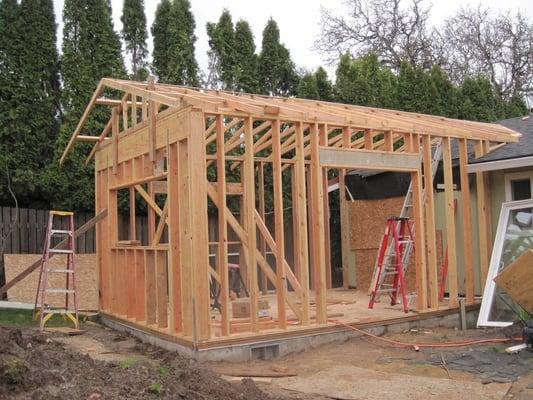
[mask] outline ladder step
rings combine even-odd
[[[60,314],[73,313],[77,312],[75,310],[59,309],[44,309],[43,312],[45,314]]]
[[[55,273],[74,273],[74,270],[70,269],[48,269],[48,272]]]
[[[73,250],[67,249],[49,249],[50,254],[51,253],[68,254],[73,254],[74,252]]]
[[[54,229],[50,231],[52,235],[57,234],[72,235],[73,232],[69,230],[54,230]]]
[[[60,293],[71,294],[75,293],[75,291],[71,289],[46,289],[46,292],[51,293]]]
[[[376,293],[388,293],[397,291],[397,289],[395,288],[391,288],[389,289],[378,289]]]

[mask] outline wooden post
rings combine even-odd
[[[311,241],[314,282],[315,286],[316,308],[316,316],[318,324],[327,324],[327,306],[326,301],[327,293],[326,271],[327,265],[326,261],[325,238],[324,196],[323,189],[323,172],[320,165],[319,152],[319,132],[318,123],[311,124],[310,152],[311,160],[311,190],[313,194],[312,202],[311,223],[313,227]]]
[[[306,172],[307,194],[307,209],[309,225],[308,227],[309,229],[309,243],[312,243],[313,238],[315,235],[315,226],[313,222],[313,210],[314,198],[315,196],[313,192],[312,179],[312,175],[310,166],[306,166]],[[315,283],[314,264],[315,266],[314,257],[315,252],[312,248],[309,253],[310,263],[311,268],[310,283],[310,288],[314,290],[315,288]]]
[[[279,120],[272,121],[272,156],[273,186],[275,222],[275,233],[276,249],[275,253],[276,263],[276,280],[278,312],[278,324],[281,329],[286,329],[287,324],[286,317],[286,292],[287,288],[285,267],[284,262],[285,258],[284,233],[282,172],[281,157],[281,152],[280,129]]]
[[[451,140],[447,137],[442,138],[443,162],[444,181],[445,191],[445,204],[446,226],[446,237],[448,265],[447,279],[449,291],[449,307],[458,307],[458,291],[457,268],[456,243],[455,207],[451,151]]]
[[[296,201],[293,205],[293,211],[296,216],[296,221],[295,228],[298,232],[297,239],[299,241],[294,243],[295,258],[299,260],[300,273],[299,280],[302,290],[301,305],[302,303],[302,325],[309,325],[310,321],[309,312],[309,276],[308,241],[307,218],[306,195],[306,188],[305,155],[304,144],[303,127],[301,122],[297,122],[295,134],[296,150],[296,162],[294,170],[295,178]]]
[[[149,149],[149,158],[152,164],[152,172],[153,170],[153,166],[156,161],[156,116],[158,107],[157,103],[153,100],[148,100],[148,104],[149,112],[148,116],[149,120],[149,131],[148,135],[149,141],[148,145]],[[154,77],[150,75],[148,82],[148,90],[155,90],[155,86]]]
[[[423,158],[425,199],[426,197],[425,207],[427,247],[427,262],[428,274],[429,296],[429,303],[431,308],[438,309],[439,298],[438,287],[438,274],[436,248],[436,236],[435,215],[434,202],[433,179],[432,163],[431,144],[431,137],[428,135],[423,135]]]
[[[480,278],[480,287],[482,292],[486,281],[489,266],[491,249],[491,240],[492,234],[489,229],[491,216],[490,211],[490,183],[488,173],[484,172],[476,172],[476,184],[477,216],[479,244]],[[475,146],[475,157],[479,158],[485,155],[485,147],[483,141],[476,141]]]
[[[166,251],[161,251],[158,250],[154,251],[155,263],[156,289],[157,318],[157,324],[158,328],[168,328],[168,300],[167,281],[168,283],[167,266]]]
[[[229,291],[228,254],[228,240],[226,206],[226,168],[224,142],[224,121],[222,115],[217,115],[216,120],[216,152],[217,158],[216,162],[217,174],[217,191],[219,204],[218,211],[218,235],[217,258],[217,270],[220,277],[221,331],[223,336],[229,335],[230,331],[229,308],[230,304],[229,299]]]
[[[428,307],[426,261],[426,254],[425,250],[426,246],[425,236],[424,209],[422,194],[422,187],[421,170],[411,173],[413,210],[413,216],[415,224],[415,260],[416,278],[417,300],[417,309],[420,311],[426,310]]]
[[[463,221],[463,239],[464,257],[465,287],[467,304],[474,304],[474,275],[473,256],[472,233],[471,208],[470,191],[468,175],[466,168],[468,162],[467,139],[459,139],[460,171],[460,179],[462,199]]]
[[[373,148],[373,131],[370,129],[365,129],[364,132],[364,146],[365,150],[372,150]]]
[[[323,168],[322,183],[323,187],[322,191],[323,195],[323,205],[325,245],[326,278],[327,289],[332,287],[331,251],[330,228],[330,219],[328,181],[328,168]],[[328,140],[328,128],[327,124],[323,124],[319,129],[319,144],[322,146],[327,146]]]
[[[96,248],[98,268],[99,305],[99,309],[103,311],[109,311],[110,306],[109,301],[110,296],[109,289],[109,273],[111,265],[109,261],[110,248],[109,237],[109,210],[108,211],[108,216],[96,224]],[[109,209],[108,201],[108,178],[109,168],[106,168],[99,172],[95,171],[96,199],[96,211],[99,212],[104,209]]]
[[[112,153],[112,168],[113,174],[117,174],[118,170],[118,150],[119,136],[118,138],[119,130],[119,118],[118,111],[117,107],[113,107],[112,112],[112,144],[113,148]]]
[[[168,265],[169,295],[169,310],[170,314],[169,323],[169,328],[171,333],[182,331],[183,327],[182,321],[181,296],[182,296],[181,289],[182,282],[181,277],[180,254],[180,237],[179,233],[180,225],[179,205],[180,197],[179,193],[178,160],[178,145],[174,143],[168,147],[168,173],[167,177],[168,209],[168,240],[169,244]]]
[[[194,297],[193,296],[196,340],[201,341],[209,339],[210,335],[210,306],[209,283],[208,236],[207,191],[207,185],[205,149],[205,119],[202,112],[193,110],[190,115],[189,153],[194,156],[188,158],[189,164],[189,173],[191,196],[191,205],[194,205],[190,211],[191,217],[192,257]]]
[[[385,151],[389,151],[390,152],[394,151],[393,134],[391,130],[386,130],[388,131],[384,131],[384,137]]]
[[[132,240],[136,240],[136,212],[135,195],[135,191],[134,187],[130,187],[129,190],[129,239]],[[133,164],[132,162],[132,166],[133,168]]]
[[[183,332],[185,337],[193,337],[194,333],[193,318],[193,268],[191,234],[191,192],[189,176],[189,158],[188,139],[178,142],[177,154],[178,188],[179,230],[179,262],[181,274],[181,284],[182,318]]]
[[[341,239],[342,267],[343,288],[348,290],[349,282],[349,263],[350,249],[349,236],[348,213],[348,205],[346,199],[346,185],[345,183],[346,169],[339,169],[339,195],[340,217]],[[343,142],[342,144],[343,148],[350,149],[350,127],[345,127],[342,132],[343,138]]]
[[[110,311],[113,313],[117,313],[118,309],[117,297],[118,293],[118,287],[116,278],[117,276],[117,264],[114,255],[116,251],[111,250],[111,246],[115,246],[118,239],[118,229],[117,231],[118,223],[117,198],[117,190],[108,190],[108,222],[107,226],[108,230],[107,234],[107,238],[109,245],[110,259],[106,260],[111,262],[109,269],[109,290],[111,302],[110,303]]]
[[[299,282],[301,278],[301,269],[300,260],[297,255],[297,251],[296,247],[299,242],[298,216],[296,210],[296,204],[298,201],[298,195],[296,185],[296,165],[290,165],[291,187],[292,219],[293,257],[293,265],[295,277]]]
[[[258,185],[259,207],[259,212],[264,222],[265,220],[265,196],[264,187],[265,183],[264,176],[264,162],[260,161],[258,168]],[[263,272],[261,275],[261,288],[264,295],[268,293],[268,280],[267,275]],[[261,254],[266,261],[266,242],[263,236],[261,234],[259,242],[259,246]]]

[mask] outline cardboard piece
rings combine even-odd
[[[232,301],[232,314],[233,318],[241,318],[250,317],[250,302],[249,298],[240,298]],[[270,312],[270,308],[269,303],[267,299],[258,299],[258,317],[265,317],[269,316]]]

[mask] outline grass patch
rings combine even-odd
[[[157,382],[155,382],[150,385],[148,389],[149,391],[150,392],[157,395],[160,395],[162,391],[162,387],[161,383]]]
[[[21,384],[24,382],[25,375],[28,369],[23,360],[16,358],[12,358],[12,359],[5,361],[3,374],[4,379],[9,383],[14,385]]]
[[[157,371],[159,376],[162,378],[166,377],[169,373],[169,368],[164,366],[160,366]]]
[[[0,326],[11,327],[39,327],[39,319],[33,320],[33,310],[7,309],[0,309]],[[73,327],[73,324],[71,320],[61,315],[55,314],[46,323],[45,327],[53,327],[66,326]]]
[[[132,357],[131,358],[127,358],[119,362],[119,367],[124,370],[127,370],[133,366],[137,363],[137,359],[136,359]]]

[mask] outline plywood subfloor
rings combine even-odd
[[[395,320],[407,317],[412,317],[417,315],[415,311],[404,312],[401,305],[390,306],[389,296],[383,296],[380,302],[375,304],[373,309],[368,308],[369,297],[364,291],[358,290],[332,289],[327,291],[327,301],[328,325],[333,326],[338,324],[377,323],[381,321]],[[283,332],[276,327],[277,313],[277,301],[276,294],[260,295],[260,298],[268,300],[270,307],[269,311],[270,316],[266,318],[261,318],[261,333],[270,333]],[[250,336],[252,332],[246,331],[249,326],[249,318],[232,319],[233,333],[229,336],[233,338],[246,337]],[[290,308],[286,306],[286,311],[289,324],[287,331],[305,329],[299,323],[296,317]],[[215,337],[218,337],[218,327],[220,316],[217,311],[214,311],[213,327]],[[313,323],[316,313],[314,298],[314,292],[311,291],[310,295],[311,301],[310,316]],[[410,303],[414,307],[417,299],[412,295],[408,295]],[[440,306],[445,310],[448,305],[444,301]]]

